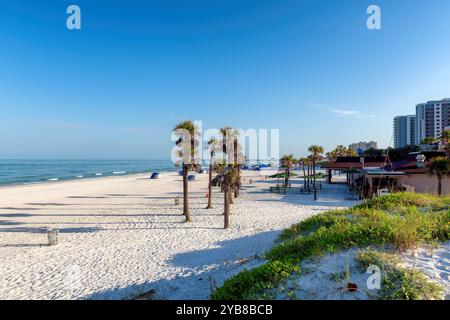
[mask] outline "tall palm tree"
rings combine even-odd
[[[309,161],[309,159],[304,157],[299,160],[300,165],[302,166],[304,182],[304,189],[306,192],[307,186],[307,180],[306,171],[306,167]]]
[[[450,176],[450,159],[446,157],[435,157],[429,162],[428,167],[430,176],[432,175],[436,175],[438,180],[438,195],[442,197],[442,181],[443,177],[448,176]]]
[[[243,159],[241,143],[240,145],[239,140],[239,130],[235,129],[234,131],[233,129],[233,149],[234,153],[233,158],[234,162],[234,166],[236,173],[236,181],[234,193],[234,197],[237,198],[239,197],[241,185],[241,176],[240,172],[241,166],[243,163]]]
[[[234,189],[235,197],[239,197],[240,181],[240,165],[239,161],[241,153],[240,146],[238,141],[239,131],[230,127],[224,127],[219,130],[222,136],[222,151],[225,162],[231,167],[233,167],[237,172],[237,182]],[[232,205],[234,202],[232,198],[231,197],[230,202]]]
[[[285,173],[284,176],[285,180],[284,187],[284,193],[286,194],[289,181],[291,168],[293,168],[298,161],[296,160],[292,154],[288,154],[290,155],[284,155],[280,160],[281,167],[285,169]]]
[[[223,159],[226,163],[230,163],[229,158],[227,147],[227,143],[229,146],[230,140],[230,134],[227,134],[233,131],[231,130],[234,130],[230,127],[224,127],[219,130],[222,137],[222,141],[221,139],[222,145],[222,149]]]
[[[310,190],[311,181],[312,169],[312,159],[310,155],[306,158],[308,159],[307,164],[307,186],[309,192]]]
[[[224,194],[224,229],[228,229],[230,226],[230,207],[232,196],[233,198],[232,191],[236,189],[236,184],[238,183],[236,170],[234,170],[234,167],[228,167],[223,174],[222,186],[222,190]]]
[[[207,209],[211,209],[212,207],[212,182],[213,164],[213,160],[216,153],[220,148],[221,146],[219,141],[214,137],[213,137],[208,141],[207,146],[207,148],[210,154],[209,176],[208,193],[208,204],[206,208]]]
[[[308,151],[310,152],[310,156],[312,161],[313,177],[314,200],[315,202],[317,199],[316,180],[316,167],[317,161],[319,161],[324,158],[323,157],[324,150],[323,147],[317,145],[313,145],[309,147]]]
[[[199,146],[198,137],[199,135],[197,126],[192,121],[189,120],[178,123],[173,131],[179,137],[175,144],[180,147],[179,155],[181,159],[182,172],[183,176],[183,215],[185,215],[186,222],[191,221],[190,217],[188,197],[188,174],[190,170],[198,170],[199,166],[200,166],[198,156],[198,144]]]

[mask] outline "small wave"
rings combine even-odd
[[[47,181],[57,181],[60,179],[56,178],[49,178],[51,179],[47,179]]]
[[[102,176],[104,174],[102,173],[95,173],[95,176]]]
[[[79,175],[77,176],[75,177],[77,178],[83,178],[85,176]]]
[[[127,172],[125,171],[116,171],[118,172],[113,172],[113,174],[116,174],[114,175],[119,174],[124,174]]]

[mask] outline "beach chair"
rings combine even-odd
[[[195,181],[195,175],[190,175],[187,177],[188,181]]]

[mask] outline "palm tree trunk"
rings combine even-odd
[[[285,181],[284,186],[285,184],[284,189],[284,194],[288,193],[287,192],[288,185],[289,179],[289,169],[288,167],[285,171]]]
[[[307,178],[307,182],[308,192],[310,189],[310,174],[311,176],[310,171],[310,166],[308,163],[307,172],[308,176]]]
[[[221,192],[223,192],[224,198],[224,202],[223,200],[224,205],[224,209],[223,214],[225,216],[227,208],[227,203],[228,199],[227,197],[227,193],[228,192],[224,191],[223,186]]]
[[[212,158],[209,167],[209,177],[208,194],[208,204],[206,208],[207,209],[212,209]]]
[[[240,179],[240,173],[238,163],[238,152],[237,147],[238,149],[238,143],[237,139],[234,139],[234,160],[234,164],[235,168],[234,169],[236,173],[237,178]],[[234,197],[237,198],[238,198],[239,194],[239,189],[240,188],[236,187],[234,189]]]
[[[190,218],[189,208],[188,199],[188,166],[184,165],[183,166],[183,215],[184,213],[186,220],[184,221],[188,222],[191,221]]]
[[[314,201],[318,200],[317,199],[316,181],[316,173],[315,169],[316,169],[315,161],[313,161],[313,181],[314,197]]]
[[[303,167],[304,181],[304,190],[306,191],[307,186],[306,185],[306,173],[304,165]]]
[[[440,176],[438,176],[438,194],[441,198],[442,194],[442,177]]]
[[[238,198],[240,194],[240,167],[238,164],[236,170],[237,170],[237,174],[238,184],[235,189],[235,198]]]
[[[224,229],[228,229],[230,225],[230,198],[232,198],[231,192],[227,190],[227,191],[224,192]]]

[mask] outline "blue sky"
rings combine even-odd
[[[170,132],[176,123],[184,119],[202,120],[205,128],[227,126],[244,128],[280,128],[281,153],[304,154],[308,145],[315,143],[329,149],[338,144],[347,144],[363,140],[377,140],[383,148],[390,144],[393,116],[411,113],[418,102],[450,97],[450,26],[448,22],[450,4],[449,0],[383,1],[344,0],[310,0],[144,1],[20,1],[0,0],[0,158],[129,159],[169,159],[171,147]],[[372,32],[366,28],[366,10],[369,4],[378,4],[382,11],[382,30]],[[82,15],[82,31],[69,31],[66,27],[66,9],[69,4],[79,4]]]

